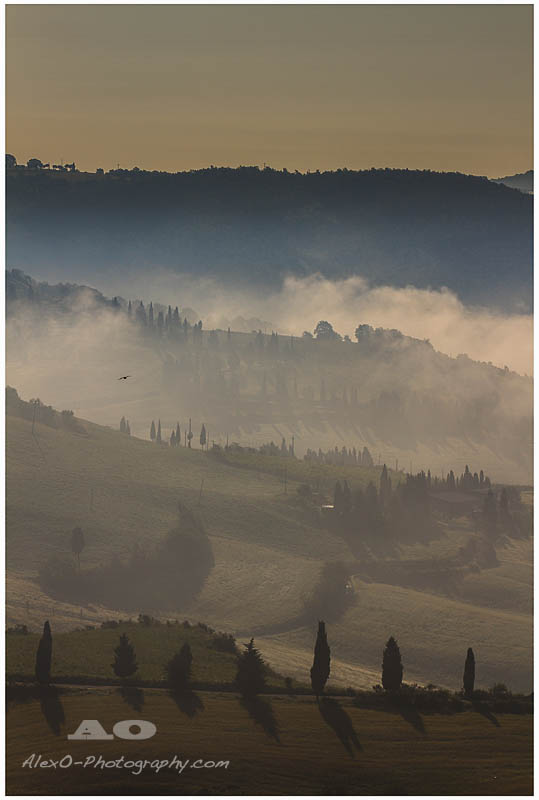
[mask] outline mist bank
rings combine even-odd
[[[176,300],[194,321],[203,318],[205,328],[231,329],[248,333],[255,330],[300,336],[306,331],[312,332],[319,319],[329,320],[339,334],[353,338],[358,324],[366,323],[372,326],[398,330],[407,336],[429,340],[435,349],[450,356],[466,354],[474,360],[490,363],[529,375],[533,374],[533,318],[531,314],[518,313],[510,314],[484,307],[466,305],[448,287],[437,290],[412,287],[374,286],[361,275],[339,280],[329,280],[319,273],[302,278],[287,276],[280,287],[262,294],[246,285],[232,289],[210,278],[200,279],[156,269],[151,278],[136,277],[130,285],[132,296],[143,299],[145,303],[157,300],[164,304]],[[118,294],[125,285],[111,277],[107,280],[113,294]]]
[[[47,170],[11,170],[7,178],[7,265],[23,269],[48,280],[75,280],[107,289],[111,274],[126,286],[161,269],[201,279],[208,277],[233,290],[277,290],[289,275],[301,280],[316,272],[333,281],[362,275],[373,286],[416,287],[423,290],[449,288],[466,304],[476,304],[513,312],[531,311],[533,197],[482,178],[457,174],[394,170],[347,171],[305,174],[250,167],[235,169],[211,169],[175,174],[115,170],[103,175],[87,173],[57,173]],[[126,288],[113,290],[126,297]]]
[[[404,335],[397,330],[369,325],[363,315],[351,336],[343,339],[329,323],[316,325],[316,333],[297,337],[262,331],[245,333],[216,329],[185,315],[185,306],[156,302],[151,304],[108,298],[86,287],[44,287],[31,281],[32,297],[12,296],[29,283],[18,275],[17,289],[8,280],[7,379],[25,398],[38,397],[58,408],[75,411],[77,416],[117,427],[122,416],[129,420],[133,434],[147,439],[152,421],[161,421],[165,442],[179,422],[183,442],[190,418],[196,438],[204,422],[210,441],[260,444],[294,438],[298,456],[310,449],[366,446],[388,462],[413,460],[414,468],[464,468],[464,463],[480,464],[497,480],[526,483],[531,475],[532,380],[508,369],[478,362],[462,354],[455,359],[437,351],[429,341]],[[293,282],[288,303],[280,302],[283,318],[292,313],[309,314],[307,305],[300,309],[307,286]],[[335,309],[342,291],[358,292],[358,285],[345,283],[334,291]],[[378,290],[366,290],[369,303],[379,302],[384,295]],[[324,288],[324,279],[312,279],[316,291]],[[411,292],[411,299],[420,304],[424,295]],[[433,303],[431,318],[441,315]],[[221,297],[220,314],[228,311]],[[133,376],[127,381],[117,381],[123,374]]]

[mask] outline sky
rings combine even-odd
[[[122,167],[177,171],[210,166],[265,165],[292,170],[387,167],[455,171],[498,177],[532,169],[532,5],[7,5],[6,10],[6,149],[22,163],[32,156],[51,163],[75,162],[80,170]]]

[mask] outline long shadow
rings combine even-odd
[[[475,711],[482,715],[494,725],[497,727],[501,727],[501,724],[488,707],[480,701],[476,700],[472,702],[472,706]]]
[[[201,698],[195,692],[190,689],[187,689],[182,692],[174,691],[169,691],[169,696],[173,699],[179,710],[190,718],[194,718],[196,714],[204,710],[204,705]]]
[[[40,699],[40,687],[33,685],[14,685],[6,684],[6,710],[9,710],[21,704],[27,703],[36,700]]]
[[[23,704],[33,701],[39,700],[41,710],[50,729],[56,736],[60,735],[62,727],[65,723],[65,715],[63,705],[60,698],[59,690],[53,686],[47,686],[32,685],[28,686],[8,686],[6,690],[6,703],[7,709],[14,711],[17,706]]]
[[[334,731],[341,742],[348,752],[350,756],[355,757],[354,747],[358,752],[363,749],[353,726],[351,718],[348,714],[334,698],[324,697],[319,701],[319,708],[321,715],[324,720]]]
[[[134,710],[138,712],[141,712],[143,708],[145,700],[144,693],[142,689],[136,687],[126,686],[122,686],[118,691],[124,701]]]
[[[399,706],[398,709],[404,720],[408,722],[420,733],[424,736],[426,736],[426,731],[423,719],[416,708],[412,705],[405,704]]]
[[[258,723],[268,735],[280,743],[280,729],[277,721],[275,717],[271,703],[266,699],[259,697],[252,698],[254,699],[241,698],[240,702],[257,725]]]
[[[40,688],[40,703],[42,712],[51,730],[56,736],[60,735],[62,727],[65,723],[65,715],[64,710],[57,687],[51,686],[45,686]]]

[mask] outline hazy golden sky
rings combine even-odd
[[[304,170],[381,166],[456,170],[495,177],[532,168],[532,5],[218,5],[7,5],[7,149],[22,163],[33,155],[50,162],[75,161],[80,169],[120,166],[173,171],[215,165],[261,164]]]

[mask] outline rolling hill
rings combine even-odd
[[[64,279],[110,287],[110,271],[114,269],[115,293],[126,294],[118,285],[162,271],[211,278],[230,288],[250,287],[256,289],[280,286],[285,275],[302,276],[320,273],[331,280],[359,274],[375,286],[449,287],[466,303],[488,305],[506,310],[531,308],[533,198],[483,178],[453,173],[389,169],[301,174],[253,167],[213,168],[176,174],[115,170],[102,175],[90,173],[57,173],[50,170],[14,169],[7,173],[7,264],[47,278]]]
[[[534,187],[534,170],[529,170],[526,172],[507,176],[495,179],[492,180],[497,183],[503,184],[511,188],[515,188],[524,193],[533,193]]]
[[[83,606],[47,596],[36,581],[40,569],[51,556],[70,557],[70,532],[77,525],[84,530],[86,545],[81,560],[83,568],[98,568],[115,558],[127,559],[135,547],[154,547],[177,523],[178,501],[195,511],[208,535],[215,562],[199,594],[178,608],[138,610],[157,616],[201,621],[241,637],[253,636],[274,669],[304,680],[312,661],[314,630],[303,616],[306,600],[316,593],[323,565],[337,561],[344,563],[352,574],[353,601],[327,622],[332,652],[332,679],[342,685],[369,686],[378,681],[382,648],[389,635],[397,636],[403,655],[406,680],[459,688],[466,647],[475,647],[479,687],[502,681],[515,690],[531,690],[531,542],[526,539],[504,539],[497,545],[497,566],[464,573],[454,586],[429,592],[396,583],[389,568],[391,559],[442,559],[457,552],[473,533],[466,518],[447,521],[432,539],[402,542],[390,555],[381,547],[370,555],[382,565],[378,580],[366,579],[361,563],[343,540],[302,504],[295,488],[308,477],[308,462],[299,462],[306,471],[284,485],[282,475],[224,462],[198,449],[162,447],[85,421],[77,421],[76,429],[52,427],[31,421],[10,415],[7,419],[7,508],[8,622],[27,625],[39,631],[46,617],[57,632],[122,616],[122,608],[104,608],[95,603]],[[378,470],[355,467],[348,472],[351,485],[366,484]],[[328,465],[326,490],[330,489],[336,473]]]

